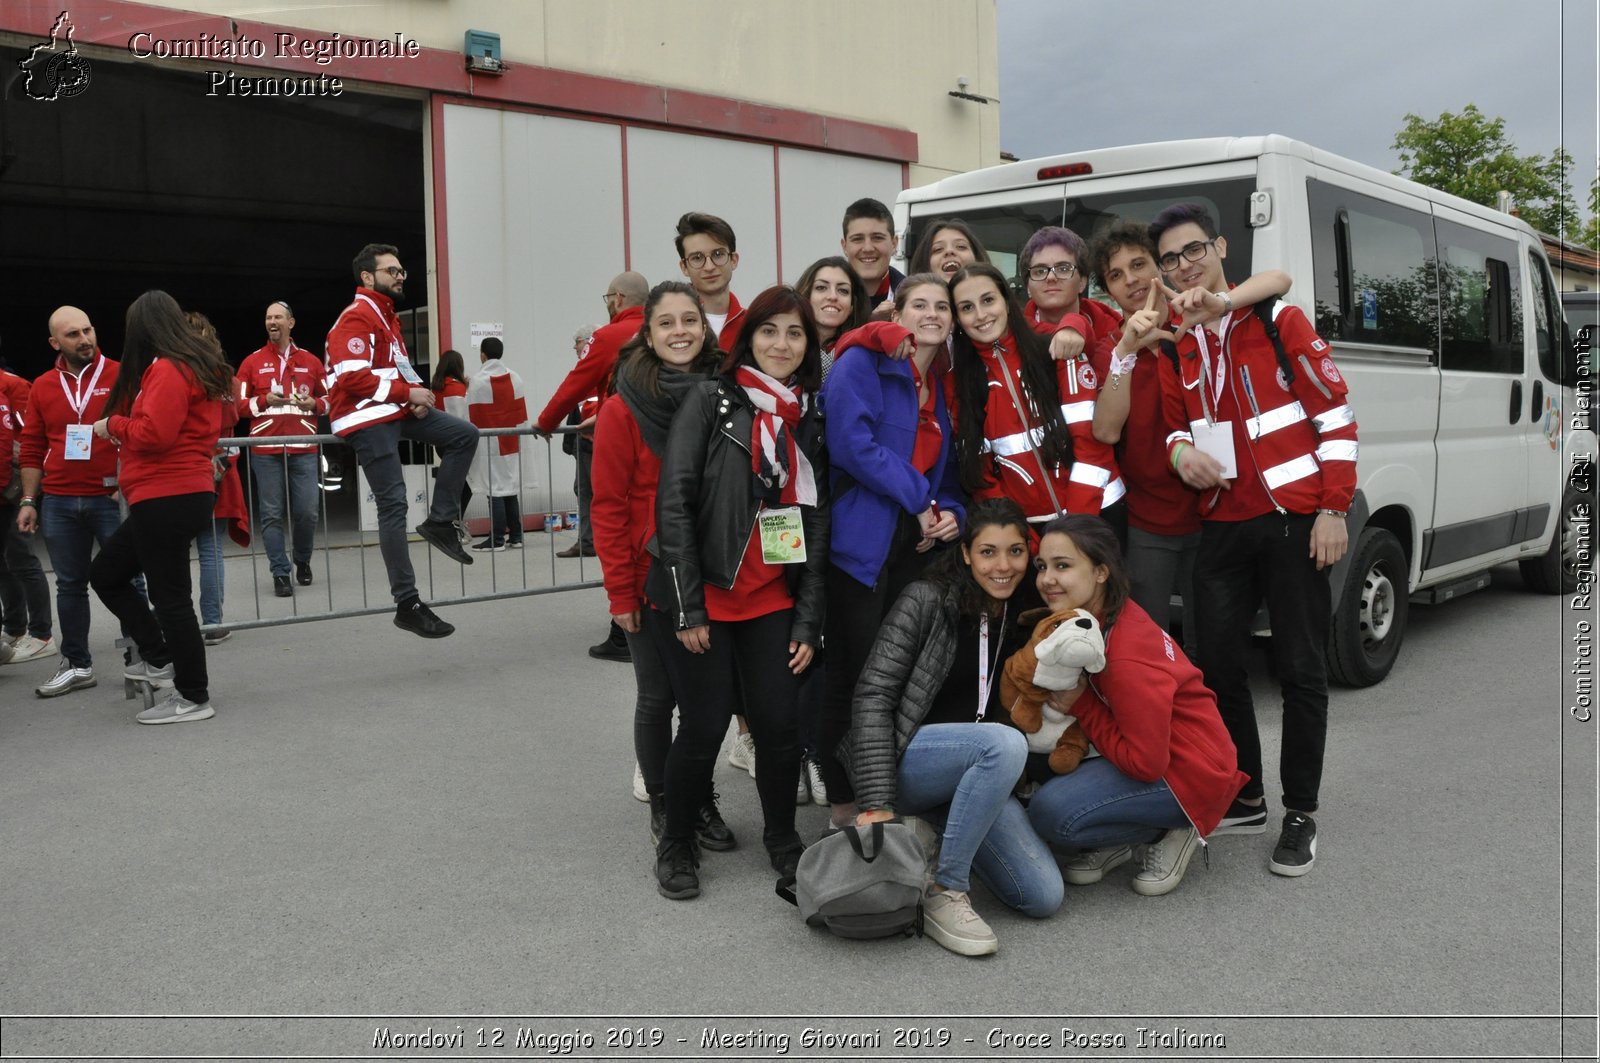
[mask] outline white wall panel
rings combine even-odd
[[[697,211],[719,215],[731,225],[736,235],[740,264],[732,280],[732,292],[746,305],[762,289],[778,283],[772,146],[714,138],[632,128],[628,130],[628,181],[632,263],[653,285],[665,279],[683,279],[673,242],[677,220],[684,212]]]
[[[871,195],[891,209],[902,186],[900,164],[783,147],[779,151],[779,184],[782,225],[782,266],[785,282],[795,282],[810,263],[821,257],[840,254],[841,223],[846,206],[858,199]]]

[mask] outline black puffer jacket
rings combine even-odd
[[[725,376],[690,390],[675,415],[663,460],[656,502],[657,532],[650,549],[654,557],[645,585],[649,601],[671,617],[679,631],[708,624],[703,584],[732,588],[761,506],[754,490],[751,447],[754,409],[741,387]],[[807,553],[806,563],[786,566],[788,587],[796,602],[791,638],[814,647],[820,645],[829,532],[827,486],[822,417],[812,396],[797,428],[797,443],[812,465],[818,492],[818,505],[801,507]]]
[[[926,579],[908,584],[885,617],[854,691],[851,730],[836,752],[854,784],[857,806],[863,809],[890,807],[896,800],[898,763],[949,676],[958,644],[959,588]],[[1024,592],[1011,605],[1001,658],[993,664],[998,673],[1006,658],[1027,642],[1027,629],[1018,614],[1037,600]],[[1002,709],[991,711],[986,722],[1009,726],[1009,714]]]

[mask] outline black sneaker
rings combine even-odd
[[[773,869],[778,872],[780,879],[791,882],[795,879],[799,860],[805,848],[804,844],[797,841],[792,845],[776,851],[769,852],[769,860]]]
[[[1310,816],[1302,812],[1290,811],[1284,816],[1282,832],[1268,867],[1274,873],[1282,876],[1295,877],[1306,874],[1314,864],[1316,847],[1316,824]]]
[[[275,596],[282,598],[287,597],[291,597],[294,593],[290,578],[286,576],[274,576],[273,579]]]
[[[652,795],[648,798],[650,807],[650,834],[653,845],[659,847],[660,841],[665,829],[666,817],[666,807],[664,795]]]
[[[1265,832],[1268,812],[1265,801],[1258,805],[1248,805],[1235,798],[1211,836],[1234,834],[1260,834]]]
[[[737,847],[736,838],[721,816],[717,804],[718,794],[713,790],[709,798],[697,813],[695,829],[696,839],[703,848],[714,851],[728,851]]]
[[[691,839],[663,839],[657,849],[656,872],[659,893],[667,898],[677,900],[695,898],[700,892],[697,870],[698,862]]]
[[[442,638],[453,634],[455,627],[439,618],[418,598],[410,598],[398,604],[394,622],[396,626],[426,638]]]
[[[313,574],[311,566],[308,562],[295,562],[295,572],[296,582],[304,587],[313,583]]]
[[[592,658],[626,663],[630,663],[632,659],[625,632],[613,620],[606,640],[589,648],[588,653]]]
[[[463,549],[457,525],[450,521],[436,521],[429,518],[415,528],[416,533],[449,557],[464,565],[470,565],[475,560]]]

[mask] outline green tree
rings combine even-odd
[[[1590,217],[1576,238],[1578,242],[1592,249],[1600,250],[1600,172],[1591,183],[1588,196],[1588,209]]]
[[[1571,156],[1559,146],[1548,157],[1540,154],[1520,155],[1505,133],[1505,119],[1488,117],[1470,102],[1458,115],[1447,111],[1432,122],[1410,112],[1392,144],[1402,164],[1396,174],[1487,206],[1495,206],[1500,190],[1511,192],[1520,215],[1538,230],[1559,234],[1563,221],[1575,236],[1579,218],[1570,183]]]

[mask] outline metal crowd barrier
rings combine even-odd
[[[232,543],[216,520],[205,534],[222,539],[223,607],[221,623],[202,625],[202,632],[215,633],[389,613],[394,609],[375,525],[365,528],[366,486],[348,442],[330,434],[271,437],[271,445],[314,445],[317,449],[318,509],[310,586],[293,583],[293,597],[275,597],[262,532],[249,448],[263,444],[263,437],[225,437],[218,446],[239,448],[238,475],[252,477],[245,492],[251,543],[245,550]],[[411,530],[425,518],[432,499],[436,466],[433,448],[402,439],[400,454],[413,456],[407,472],[407,541],[426,547],[421,555],[411,551],[419,592],[431,606],[441,607],[600,587],[600,571],[597,557],[557,558],[559,549],[577,542],[578,528],[565,526],[575,508],[556,510],[551,438],[544,439],[543,513],[521,512],[525,546],[520,550],[472,552],[474,534],[463,545],[475,559],[469,567],[446,558]],[[287,486],[286,454],[277,473],[285,477],[284,551],[293,559],[292,501]],[[527,442],[519,442],[516,469],[519,510],[528,497]],[[479,429],[480,438],[506,436],[539,437],[533,427]],[[241,566],[248,563],[251,600],[243,610],[238,609]],[[470,507],[492,513],[490,499],[473,493]],[[463,513],[463,523],[471,527],[481,522]],[[559,435],[577,432],[576,427],[562,426]],[[196,581],[197,605],[205,588]],[[552,527],[552,513],[562,526]]]

